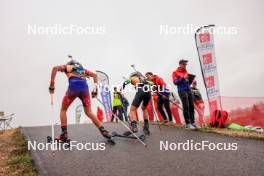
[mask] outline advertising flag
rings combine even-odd
[[[111,95],[109,84],[109,79],[107,74],[101,71],[96,71],[96,72],[98,79],[100,90],[102,101],[104,105],[104,107],[106,119],[108,122],[111,121],[112,112],[112,108]]]
[[[214,35],[213,37],[214,29],[214,25],[208,25],[210,26],[205,26],[200,28],[196,31],[195,36],[196,45],[198,53],[204,82],[206,89],[209,104],[209,108],[211,114],[213,112],[217,109],[222,109],[221,104],[221,100],[219,87],[219,83],[217,71],[217,66],[215,54]]]

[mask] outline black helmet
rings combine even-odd
[[[71,65],[75,68],[83,68],[83,67],[80,63],[75,60],[71,60],[71,61],[67,63],[67,65]]]
[[[136,76],[140,78],[143,77],[144,77],[141,73],[137,71],[138,72],[132,72],[130,75],[130,77]]]

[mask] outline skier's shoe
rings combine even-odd
[[[167,126],[173,126],[174,125],[172,121],[169,121],[165,124],[163,125]]]
[[[191,125],[193,124],[186,124],[185,128],[187,129],[191,129],[192,130],[197,129],[193,126]]]
[[[68,133],[67,132],[63,132],[60,136],[56,137],[55,140],[61,142],[68,142],[69,141],[68,138]]]
[[[108,139],[111,139],[112,137],[112,136],[108,131],[104,129],[103,125],[102,127],[99,128],[100,132],[101,132],[102,136]]]
[[[133,133],[137,133],[138,132],[137,123],[136,121],[132,121],[130,125],[131,130]]]
[[[148,122],[144,122],[143,129],[144,134],[149,135],[150,134],[149,127],[149,123]]]
[[[199,126],[194,123],[190,124],[195,128],[197,129],[200,128]]]
[[[168,120],[163,120],[165,121],[162,121],[161,125],[164,125],[168,123]]]

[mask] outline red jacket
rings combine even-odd
[[[166,84],[162,78],[156,75],[155,74],[151,80],[155,85],[159,86],[166,87]]]
[[[184,75],[188,75],[188,74],[187,70],[180,67],[178,67],[172,74],[173,83],[175,83],[175,81],[176,81],[182,77],[186,76]]]
[[[156,75],[153,75],[152,79],[150,80],[157,86],[159,94],[163,95],[164,96],[169,96],[169,89],[167,89],[167,85],[166,84],[162,78]]]

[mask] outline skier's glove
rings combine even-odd
[[[127,85],[132,82],[130,81],[132,80],[127,80],[123,83],[122,88],[122,90],[124,90],[126,86]]]
[[[184,74],[184,78],[183,76],[185,82],[189,82],[189,75],[187,74],[185,76]]]

